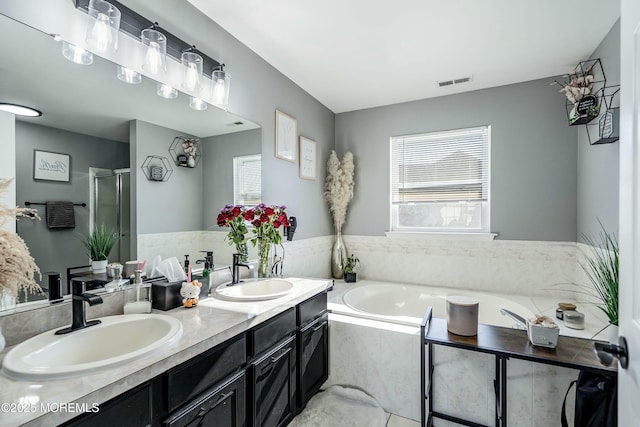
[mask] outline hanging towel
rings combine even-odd
[[[74,207],[72,202],[60,201],[46,201],[46,220],[48,228],[52,229],[55,228],[75,228],[75,224]]]

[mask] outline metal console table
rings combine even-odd
[[[496,399],[495,416],[495,427],[507,427],[507,361],[511,358],[587,371],[591,371],[610,376],[617,376],[617,360],[610,366],[605,366],[600,363],[593,349],[592,340],[560,336],[555,349],[534,346],[529,342],[526,331],[482,324],[478,325],[478,335],[470,337],[459,336],[448,332],[446,319],[432,318],[432,308],[428,307],[420,326],[421,348],[421,420],[421,427],[432,426],[434,417],[471,427],[489,427],[482,424],[462,419],[450,414],[434,411],[433,402],[434,385],[433,380],[434,367],[433,360],[433,346],[438,345],[495,355],[495,372],[494,387]],[[427,356],[429,361],[427,369],[424,362]]]

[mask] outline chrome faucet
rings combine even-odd
[[[91,306],[103,303],[101,296],[85,292],[85,282],[80,279],[74,279],[72,281],[72,325],[69,327],[61,329],[55,332],[56,335],[65,334],[99,324],[102,321],[98,320],[86,321],[85,302],[86,302]]]
[[[233,254],[232,278],[231,286],[232,285],[239,283],[240,279],[239,267],[245,267],[249,270],[251,268],[249,264],[243,263],[240,262],[240,254],[236,253],[237,254]]]

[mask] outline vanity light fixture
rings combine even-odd
[[[166,84],[165,84],[158,82],[157,85],[156,94],[161,97],[163,98],[170,99],[174,99],[178,97],[178,91],[174,88]]]
[[[86,39],[87,44],[98,52],[104,53],[107,52],[114,52],[117,50],[118,36],[120,27],[121,11],[110,3],[104,0],[90,0],[88,7],[88,21]]]
[[[135,71],[121,65],[117,65],[117,78],[121,81],[128,84],[140,84],[142,80],[142,75]]]
[[[182,84],[185,89],[190,91],[194,91],[200,88],[203,68],[203,58],[198,53],[194,52],[195,46],[182,53],[181,60],[183,67],[183,79]]]
[[[38,110],[32,108],[16,104],[10,103],[0,103],[0,110],[11,113],[16,115],[28,117],[39,117],[43,114]]]
[[[62,41],[62,53],[65,58],[74,63],[82,65],[91,65],[93,62],[93,54],[86,50],[65,41]]]
[[[194,109],[195,110],[203,111],[207,109],[208,107],[207,103],[201,99],[196,97],[190,96],[189,103],[190,108]]]
[[[228,103],[231,76],[226,71],[225,73],[224,68],[225,64],[220,64],[212,73],[212,99],[214,104],[220,107],[225,108],[227,107]]]
[[[143,44],[147,47],[144,61],[143,68],[153,75],[156,76],[164,72],[166,68],[166,61],[167,39],[165,35],[156,29],[155,25],[151,28],[147,28],[141,31],[141,39]]]

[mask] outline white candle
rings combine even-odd
[[[127,302],[124,306],[124,314],[142,314],[151,313],[151,301],[139,301],[137,302]]]

